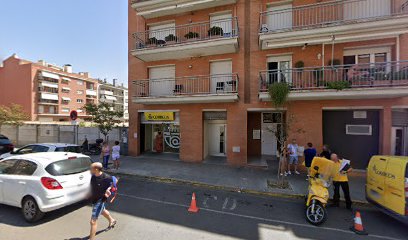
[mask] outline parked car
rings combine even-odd
[[[41,219],[46,213],[66,206],[84,200],[89,190],[91,175],[89,171],[91,160],[88,156],[76,153],[56,152],[46,153],[36,153],[9,157],[0,161],[0,203],[21,208],[24,218],[29,222],[35,222]]]
[[[9,139],[5,136],[0,134],[0,154],[8,153],[9,152],[13,151],[14,147],[14,146]]]
[[[396,156],[373,156],[370,161],[367,170],[366,199],[375,206],[385,213],[399,220],[408,225],[408,157]]]
[[[81,153],[82,151],[82,147],[78,145],[73,144],[57,143],[40,143],[36,144],[30,144],[13,151],[0,155],[0,160],[10,156],[20,155],[25,154],[43,152],[66,152]]]

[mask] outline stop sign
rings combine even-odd
[[[78,118],[78,114],[76,110],[72,110],[70,113],[70,118],[73,122],[74,121]]]

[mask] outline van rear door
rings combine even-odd
[[[384,156],[373,156],[370,161],[367,170],[367,178],[366,193],[369,200],[373,201],[383,206],[385,205],[385,179],[382,173],[385,172],[387,165],[387,158]]]
[[[400,158],[396,157],[391,157],[388,162],[385,174],[385,195],[387,196],[386,201],[385,207],[401,215],[405,215],[405,174],[407,162]]]

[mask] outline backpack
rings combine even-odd
[[[118,184],[119,179],[114,176],[112,176],[112,181],[110,189],[111,193],[111,196],[113,196],[110,201],[110,203],[113,203],[116,198],[118,190],[117,184]]]

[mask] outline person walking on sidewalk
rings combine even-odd
[[[338,157],[336,153],[332,153],[331,155],[331,159],[334,163],[335,167],[334,166],[333,182],[334,190],[333,203],[331,206],[335,207],[339,207],[340,195],[340,187],[341,187],[344,194],[344,197],[346,201],[346,208],[350,210],[352,209],[352,202],[351,200],[347,174],[351,172],[353,168],[349,167],[346,171],[341,170],[342,162]]]
[[[97,226],[97,221],[101,213],[109,222],[108,230],[112,228],[116,225],[117,221],[110,215],[109,211],[106,210],[105,206],[106,200],[110,197],[111,193],[110,189],[112,185],[112,177],[105,173],[101,171],[103,167],[101,163],[97,162],[91,164],[90,170],[92,175],[91,180],[91,192],[90,199],[93,205],[92,208],[92,215],[90,223],[91,227],[89,240],[94,240],[96,236]]]
[[[114,169],[117,170],[119,169],[120,164],[119,160],[120,156],[120,144],[119,146],[120,142],[119,141],[115,141],[115,146],[112,147],[112,159],[114,163]]]
[[[296,142],[296,139],[294,139],[293,138],[292,143],[291,142],[288,146],[289,155],[288,172],[289,176],[291,173],[291,165],[294,165],[294,173],[297,174],[301,174],[297,171],[298,157],[298,148],[299,148]]]
[[[328,145],[324,144],[326,145],[323,145],[322,151],[319,156],[322,157],[326,158],[326,159],[330,160],[331,156],[331,152]]]
[[[307,149],[304,150],[305,162],[305,166],[307,169],[307,173],[308,173],[307,177],[309,177],[309,172],[310,168],[313,158],[317,155],[317,151],[316,150],[311,142],[307,143]]]
[[[110,156],[110,149],[109,145],[107,141],[105,141],[104,140],[103,145],[101,153],[101,158],[103,162],[103,167],[105,170],[108,169],[108,164]]]

